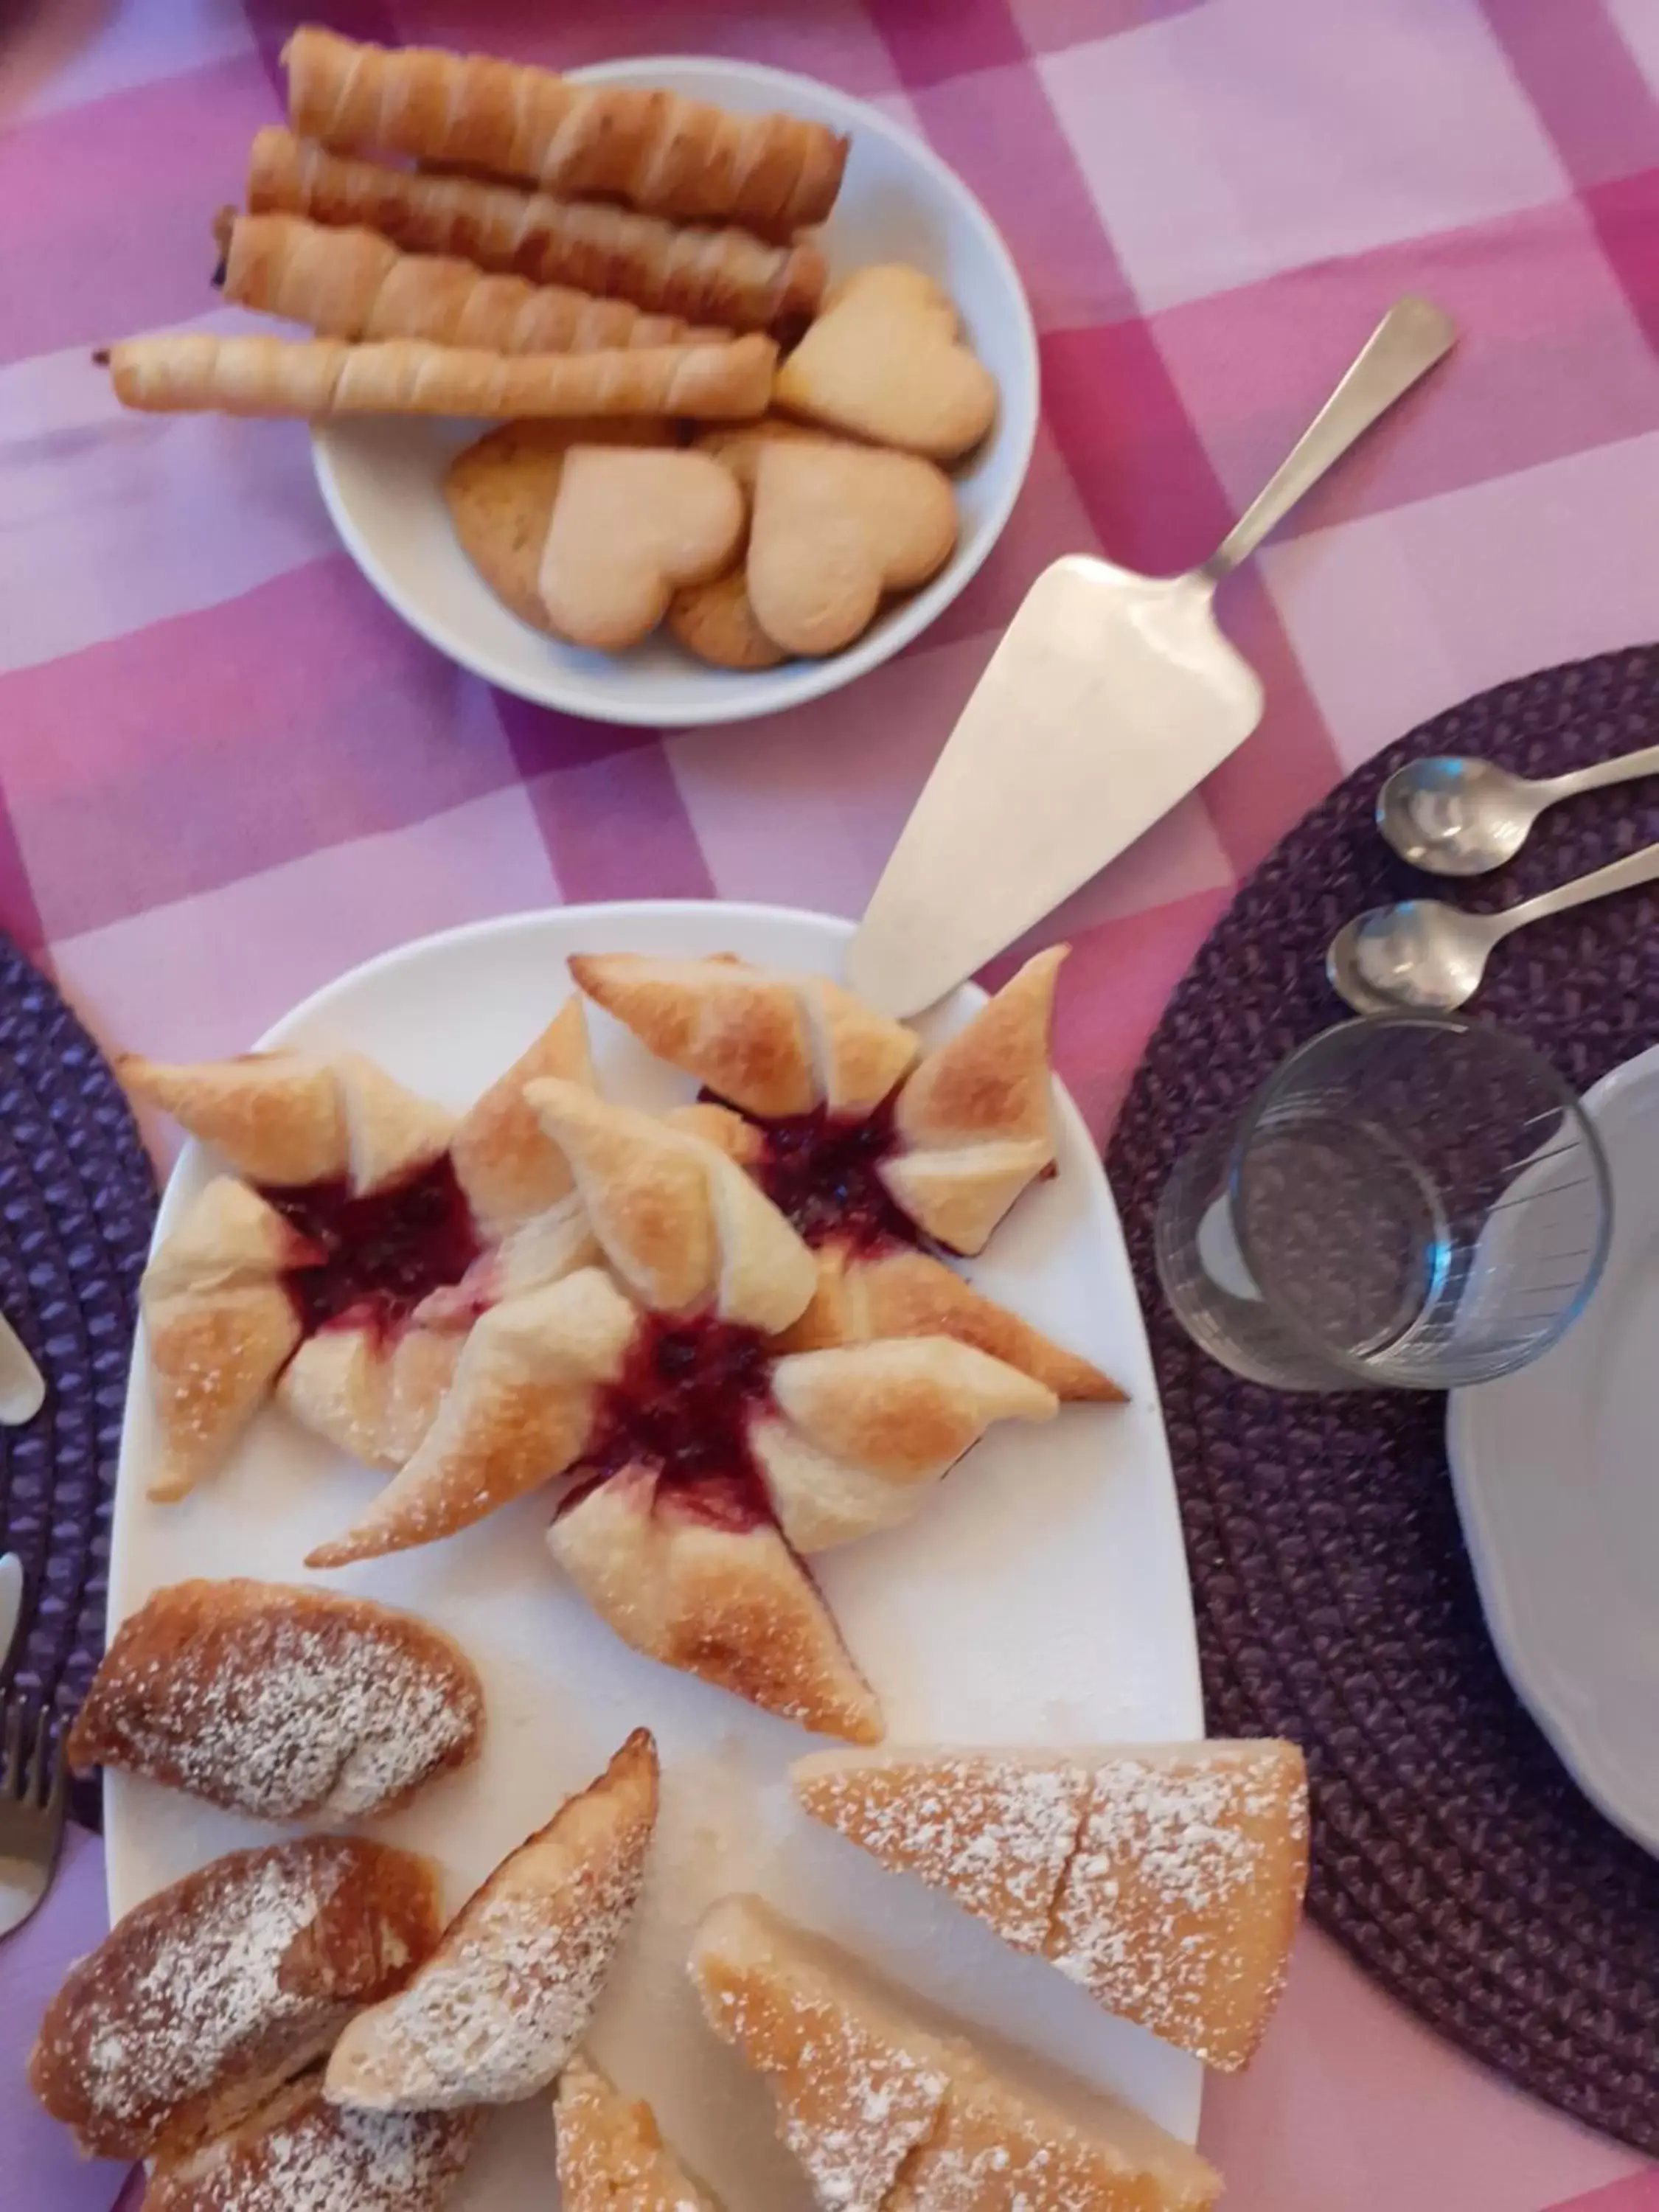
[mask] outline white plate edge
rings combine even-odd
[[[1623,1807],[1620,1786],[1609,1778],[1613,1765],[1624,1766],[1594,1726],[1561,1717],[1551,1703],[1560,1678],[1547,1662],[1528,1653],[1526,1604],[1502,1567],[1478,1468],[1472,1462],[1479,1413],[1478,1385],[1449,1393],[1445,1433],[1447,1459],[1456,1508],[1486,1627],[1505,1676],[1518,1698],[1583,1795],[1611,1824],[1653,1856],[1659,1856],[1659,1822],[1650,1829]],[[1659,1074],[1659,1044],[1619,1063],[1584,1093],[1581,1103],[1592,1121],[1626,1091]]]

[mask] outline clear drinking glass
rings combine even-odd
[[[1281,1389],[1328,1392],[1367,1386],[1443,1389],[1491,1379],[1532,1361],[1560,1336],[1588,1301],[1607,1258],[1612,1202],[1603,1148],[1569,1086],[1527,1043],[1464,1018],[1402,1015],[1353,1020],[1325,1032],[1285,1060],[1256,1093],[1241,1121],[1214,1132],[1182,1158],[1163,1193],[1156,1224],[1156,1259],[1164,1291],[1184,1327],[1206,1352],[1241,1376]]]

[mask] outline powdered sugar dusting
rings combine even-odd
[[[1278,1745],[1262,1745],[1242,1755],[1194,1754],[1181,1760],[1117,1759],[1102,1766],[1058,1905],[1050,1957],[1103,2004],[1206,2056],[1222,2057],[1244,2023],[1261,2022],[1278,1992],[1299,1893],[1298,1847],[1306,1836],[1300,1759]],[[1283,1930],[1279,1941],[1249,1941],[1263,1921]]]
[[[1041,1952],[1047,1939],[1054,1899],[1075,1845],[1091,1784],[1086,1771],[1061,1764],[1024,1766],[994,1755],[962,1754],[909,1761],[897,1759],[830,1768],[803,1778],[797,1786],[807,1809],[890,1867],[912,1872],[990,1923],[1005,1940],[1020,1948]]]
[[[720,2212],[720,2208],[689,2177],[662,2139],[649,2105],[626,2098],[579,2056],[562,2072],[556,2099],[557,2164],[562,2212]]]
[[[387,2045],[387,2069],[400,2085],[399,2102],[447,2108],[472,2102],[506,2103],[534,2094],[550,2085],[584,2032],[632,1906],[632,1897],[617,1886],[592,1898],[574,1928],[562,1916],[550,1922],[545,1899],[512,1899],[493,1904],[380,2014],[377,2028]]]
[[[778,2103],[780,2134],[810,2177],[824,2212],[875,2212],[885,2203],[908,2155],[933,2129],[949,2085],[945,2073],[921,2062],[856,2017],[833,1988],[819,1987],[811,1971],[726,1983],[718,1966],[714,1986],[705,1984],[705,2007],[716,2030],[768,2076]]]
[[[547,2088],[577,2046],[637,1903],[655,1811],[654,1780],[640,1787],[635,1770],[617,1781],[623,1761],[655,1756],[631,1738],[608,1774],[506,1861],[457,1917],[438,1948],[403,1990],[353,2023],[334,2055],[329,2078],[333,2093],[372,2106],[404,2110],[514,2102]],[[588,1823],[579,1847],[568,1826],[573,1810]]]
[[[283,2099],[263,2129],[216,2142],[179,2166],[157,2172],[144,2199],[149,2212],[435,2212],[466,2160],[476,2130],[476,2115],[429,2112],[404,2115],[360,2113],[329,2106],[314,2083],[296,2099]]]
[[[135,1638],[126,1656],[118,1643],[91,1696],[83,1723],[93,1753],[255,1818],[346,1820],[366,1816],[410,1794],[428,1775],[467,1754],[481,1725],[478,1687],[458,1655],[422,1624],[368,1606],[307,1592],[271,1589],[256,1605],[218,1622],[204,1605],[187,1639]]]
[[[343,1839],[319,1838],[228,1856],[128,1916],[102,1948],[71,1976],[46,2019],[37,2070],[52,2108],[73,2119],[86,2145],[110,2154],[137,2155],[176,2128],[187,2106],[212,2096],[216,2112],[241,2108],[325,2051],[350,2011],[350,1990],[325,1986],[326,1960],[307,1978],[283,1971],[367,1848]],[[356,1948],[371,1959],[396,1931],[373,1926],[354,1929]]]

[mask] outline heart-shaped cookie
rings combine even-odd
[[[959,317],[949,296],[920,270],[887,264],[855,271],[831,295],[825,309],[776,374],[773,398],[777,407],[830,428],[942,460],[956,459],[981,441],[994,421],[999,394],[994,379],[961,340]]]
[[[572,642],[613,652],[640,641],[659,624],[677,589],[708,580],[727,569],[742,540],[745,505],[734,476],[712,456],[694,451],[649,451],[594,446],[574,447],[566,457],[541,557],[538,588],[554,632]]]
[[[668,611],[667,626],[672,634],[694,656],[714,666],[742,671],[758,671],[775,666],[788,656],[761,628],[754,614],[749,593],[744,567],[741,563],[723,575],[704,584],[686,587],[676,594]]]
[[[833,440],[766,443],[758,455],[747,572],[749,595],[756,619],[773,641],[792,653],[823,656],[849,644],[868,625],[887,592],[915,588],[943,566],[957,540],[957,512],[951,483],[935,465],[910,454],[850,446]]]
[[[608,421],[516,420],[501,425],[457,454],[445,474],[444,494],[458,541],[484,582],[520,619],[544,632],[550,626],[538,589],[538,569],[566,454],[574,445],[588,443],[668,446],[673,443],[672,426],[664,421],[613,418]]]

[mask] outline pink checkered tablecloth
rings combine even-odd
[[[314,11],[357,35],[477,46],[563,65],[626,52],[717,52],[775,63],[836,82],[926,136],[985,198],[1018,258],[1042,331],[1046,421],[1027,491],[996,556],[937,629],[852,693],[734,731],[635,732],[569,721],[491,692],[405,632],[360,580],[325,523],[300,426],[120,416],[87,351],[112,336],[204,318],[206,216],[236,191],[251,132],[278,114],[275,55],[295,15],[270,0],[16,0],[0,9],[0,921],[46,963],[100,1036],[179,1057],[233,1051],[313,987],[386,946],[477,916],[562,902],[653,895],[753,898],[857,913],[939,743],[1030,579],[1054,555],[1097,547],[1141,568],[1175,569],[1207,553],[1392,297],[1420,289],[1458,318],[1463,346],[1223,597],[1224,620],[1267,680],[1267,721],[1250,745],[1051,925],[1075,943],[1060,1010],[1060,1067],[1103,1137],[1166,994],[1243,875],[1337,776],[1425,715],[1503,677],[1659,633],[1659,0],[635,0],[623,8],[525,0],[349,0]],[[1211,2087],[1204,2135],[1237,2212],[1659,2212],[1659,2173],[1522,2099],[1427,2036],[1310,1932],[1266,2052],[1247,2079]],[[77,1835],[48,1909],[0,1951],[0,2207],[6,2212],[109,2212],[125,2178],[79,2161],[21,2095],[22,2058],[44,1996],[102,1926],[99,1847]]]

